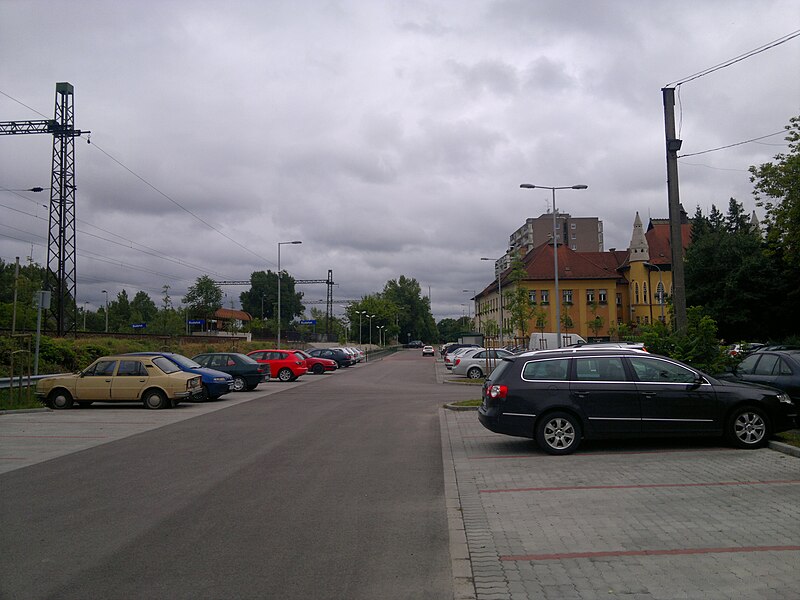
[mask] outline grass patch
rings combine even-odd
[[[468,385],[477,385],[482,386],[485,380],[481,379],[477,380],[465,378],[466,379],[448,379],[447,382],[452,383]]]
[[[35,408],[42,408],[43,406],[34,395],[34,389],[32,386],[28,394],[28,388],[14,388],[13,398],[9,389],[4,389],[0,390],[0,410],[15,410]]]
[[[800,430],[796,429],[776,434],[777,441],[791,445],[796,447],[800,447]]]
[[[473,399],[469,400],[466,400],[450,403],[454,406],[469,407],[479,407],[482,403],[482,399]]]

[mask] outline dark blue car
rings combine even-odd
[[[202,385],[204,393],[204,400],[214,400],[234,389],[234,380],[232,376],[226,373],[212,369],[203,367],[194,361],[182,355],[169,352],[139,352],[128,354],[135,355],[139,355],[162,356],[168,359],[176,365],[183,371],[194,373],[201,376]]]

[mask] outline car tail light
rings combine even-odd
[[[454,365],[455,366],[457,366],[460,362],[460,358],[459,358],[455,360]]]
[[[487,390],[489,396],[494,399],[505,399],[507,395],[508,390],[507,386],[503,385],[493,385]]]

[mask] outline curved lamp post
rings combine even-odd
[[[552,191],[553,207],[553,244],[554,266],[555,300],[556,312],[557,347],[562,348],[561,329],[561,312],[560,310],[561,302],[559,290],[558,269],[558,247],[557,224],[556,197],[556,190],[565,189],[574,189],[578,190],[587,189],[588,185],[580,184],[569,186],[543,186],[531,184],[521,184],[519,188],[528,189],[548,189]]]
[[[503,302],[501,282],[502,268],[497,273],[497,277],[499,301],[499,314],[500,336],[500,347],[504,347],[503,319]],[[481,257],[480,260],[485,261],[494,261],[495,265],[500,258],[496,259],[487,257]]]
[[[281,265],[280,267],[281,246],[289,244],[301,244],[303,241],[296,240],[294,241],[278,242],[277,247],[277,259],[278,257],[277,266],[278,273],[277,306],[277,348],[280,349],[281,339]]]

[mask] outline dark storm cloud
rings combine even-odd
[[[76,125],[92,131],[92,145],[76,142],[79,234],[79,298],[98,305],[102,290],[144,289],[155,297],[166,282],[177,300],[201,273],[220,279],[248,279],[251,272],[276,267],[277,241],[300,239],[304,244],[283,249],[282,265],[301,278],[324,278],[332,268],[340,298],[359,298],[401,275],[417,278],[425,294],[430,289],[437,318],[462,315],[468,296],[461,289],[480,290],[493,279],[492,265],[478,258],[502,254],[512,230],[548,209],[549,193],[518,189],[523,180],[544,185],[589,184],[588,191],[559,194],[558,208],[577,216],[596,216],[604,221],[606,248],[628,246],[634,214],[666,217],[662,85],[783,36],[800,12],[791,0],[650,3],[616,2],[573,3],[523,0],[448,2],[269,1],[128,3],[6,0],[0,7],[0,89],[34,111],[0,94],[0,120],[46,118],[52,114],[54,82],[69,81],[75,85]],[[685,152],[703,150],[780,130],[797,111],[799,58],[795,41],[680,88],[678,113]],[[680,169],[683,206],[724,207],[732,195],[753,209],[746,167],[769,160],[782,147],[752,144],[683,160]],[[29,256],[43,264],[47,226],[46,197],[0,192],[0,257]],[[0,188],[49,186],[51,141],[44,136],[0,137]],[[323,299],[325,288],[303,290]],[[242,290],[225,289],[231,299]]]

